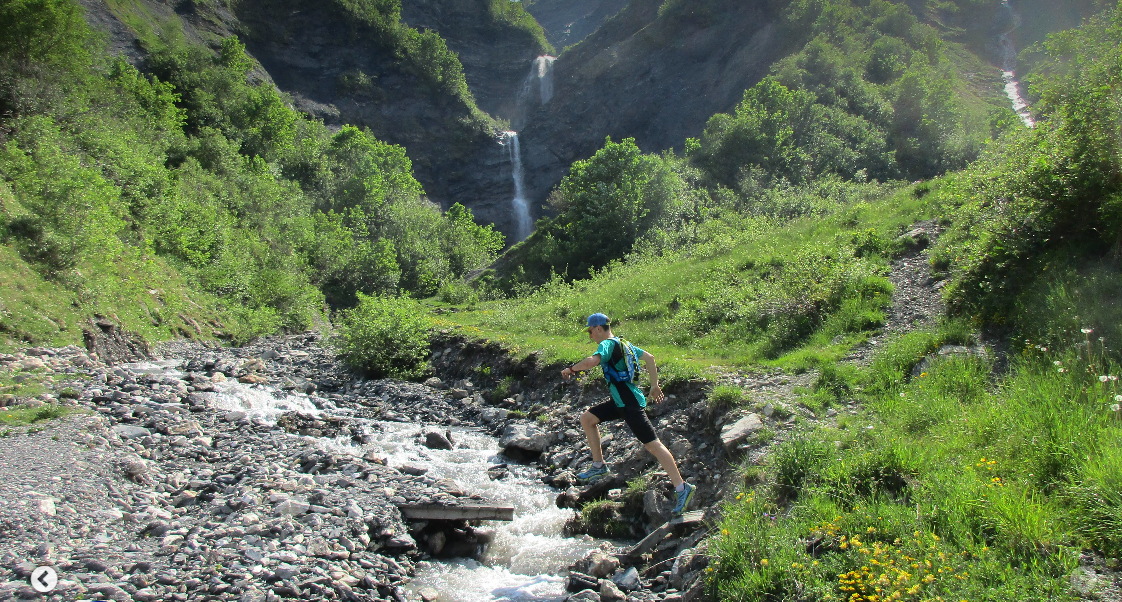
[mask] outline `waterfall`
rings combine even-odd
[[[521,129],[525,124],[530,114],[535,108],[547,104],[553,97],[553,64],[556,58],[552,56],[543,55],[535,58],[532,62],[530,71],[524,80],[516,100],[516,104],[512,124],[515,129]]]
[[[553,64],[556,58],[548,55],[538,56],[534,61],[531,75],[537,79],[539,86],[539,93],[542,105],[548,103],[552,97],[553,93]]]
[[[1005,85],[1004,90],[1011,102],[1014,110],[1026,126],[1031,128],[1035,126],[1035,122],[1029,110],[1029,103],[1024,99],[1021,89],[1020,83],[1016,78],[1015,72],[1017,61],[1017,51],[1012,37],[1014,32],[1021,24],[1020,17],[1007,0],[1003,0],[1001,5],[1003,9],[1009,11],[1012,17],[1012,28],[1002,34],[999,39],[999,50],[1002,62],[1002,77]]]
[[[502,145],[506,147],[510,157],[514,187],[514,196],[512,200],[512,206],[516,222],[516,234],[518,242],[525,239],[532,233],[533,225],[527,200],[524,195],[524,172],[522,164],[518,133],[514,131],[507,131],[502,133]]]
[[[535,58],[532,63],[530,71],[523,83],[518,101],[520,105],[528,106],[536,89],[540,105],[546,104],[551,100],[553,93],[553,64],[556,58],[548,55],[543,55]]]
[[[511,125],[518,130],[524,126],[532,109],[547,103],[553,98],[553,64],[557,57],[543,55],[535,58],[532,62],[530,71],[523,83],[517,99]],[[512,206],[516,227],[515,232],[518,241],[525,240],[533,231],[533,224],[524,190],[524,176],[518,131],[507,131],[502,133],[500,143],[507,149],[511,163],[514,188]]]

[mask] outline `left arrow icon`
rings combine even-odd
[[[35,591],[41,593],[48,593],[52,591],[57,587],[58,581],[58,576],[56,570],[49,566],[40,566],[31,573],[30,584]]]

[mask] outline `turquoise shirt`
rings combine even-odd
[[[599,344],[596,353],[600,358],[601,367],[607,366],[613,353],[616,342],[612,339],[606,339]],[[640,407],[646,408],[646,399],[644,395],[634,382],[626,384],[634,395]],[[605,377],[608,384],[610,394],[616,406],[620,408],[626,407],[621,399],[617,390],[616,385]],[[646,352],[635,345],[631,345],[636,357],[640,361]],[[615,367],[616,369],[626,371],[626,357],[622,357]]]

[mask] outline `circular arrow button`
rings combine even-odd
[[[52,591],[57,587],[58,581],[58,575],[54,568],[47,566],[40,566],[31,573],[30,584],[35,591],[41,593],[48,593]]]

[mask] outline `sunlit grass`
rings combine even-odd
[[[887,245],[886,253],[903,228],[938,213],[908,186],[877,199],[836,206],[828,215],[803,217],[786,223],[769,218],[724,217],[705,224],[698,243],[664,254],[640,252],[587,278],[569,283],[555,279],[527,297],[495,301],[475,301],[457,306],[430,299],[430,305],[458,309],[437,317],[441,326],[500,342],[520,352],[541,351],[544,358],[568,362],[587,356],[594,349],[583,331],[583,321],[590,313],[603,312],[613,318],[614,331],[655,355],[667,373],[704,374],[714,366],[733,368],[762,365],[804,370],[842,357],[883,323],[883,309],[890,303],[892,290],[884,276],[889,258],[874,251],[854,251],[864,245]],[[807,309],[808,304],[820,304],[823,309]]]

